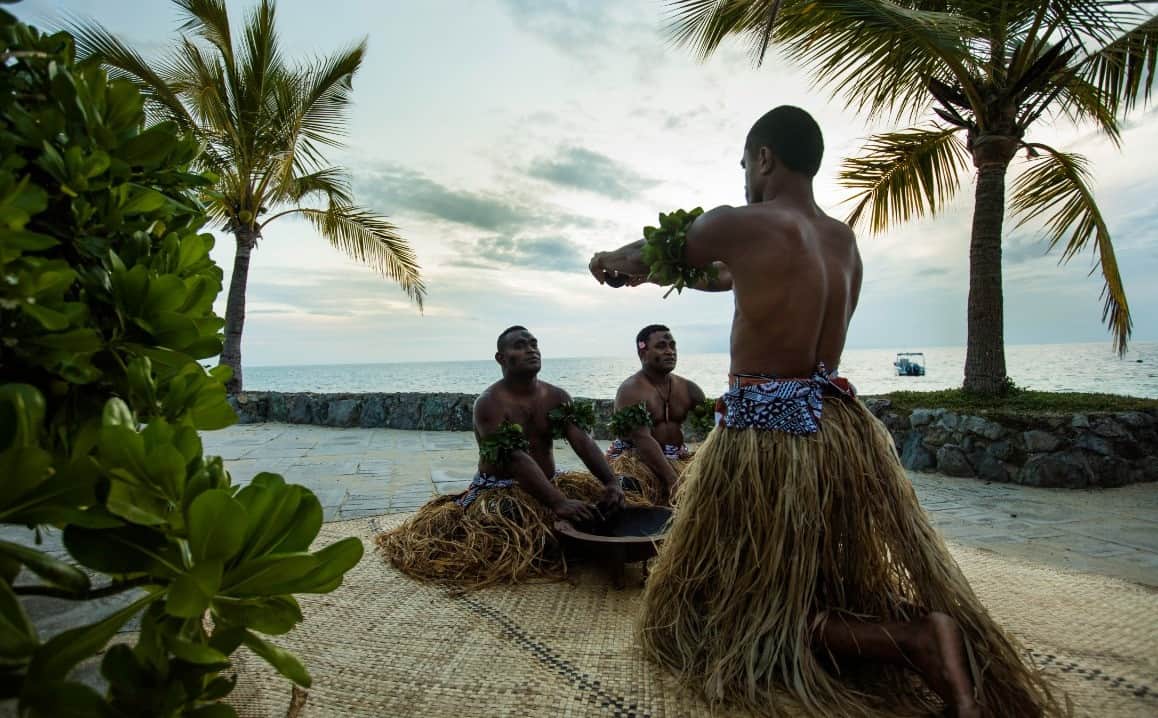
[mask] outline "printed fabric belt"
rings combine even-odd
[[[759,375],[729,375],[730,390],[723,397],[720,423],[727,428],[752,428],[798,435],[818,433],[824,396],[833,396],[851,399],[855,397],[855,389],[847,380],[826,369],[821,363],[809,378],[781,378]]]
[[[628,451],[636,448],[632,441],[620,439],[615,439],[609,447],[606,453],[606,457],[609,462],[619,458]],[[682,460],[690,457],[690,452],[685,444],[662,444],[662,448],[665,458],[672,460]]]
[[[509,488],[517,484],[514,479],[497,477],[477,472],[465,491],[454,500],[463,510],[473,503],[483,490],[502,488]],[[557,470],[551,480],[557,478],[562,472]]]

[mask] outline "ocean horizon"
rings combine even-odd
[[[341,393],[384,392],[446,392],[477,393],[500,377],[493,357],[480,360],[302,365],[244,366],[244,378],[246,391]],[[1019,387],[1046,391],[1106,393],[1158,399],[1158,342],[1135,342],[1125,356],[1119,359],[1107,342],[1090,343],[1006,345],[1007,372]],[[926,347],[926,375],[921,377],[897,377],[892,363],[898,351],[920,351],[916,346],[894,349],[846,349],[840,370],[865,396],[903,390],[926,391],[960,387],[963,376],[965,347]],[[631,354],[609,357],[544,357],[541,377],[578,397],[612,398],[620,382],[639,369],[639,361]],[[676,373],[698,383],[710,397],[726,390],[727,353],[691,353],[680,356]]]

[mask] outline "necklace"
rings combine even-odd
[[[671,376],[668,374],[666,383],[667,387],[666,395],[660,391],[659,386],[652,381],[650,377],[647,377],[649,383],[651,383],[657,394],[662,399],[664,410],[664,423],[670,422],[669,409],[669,403],[671,392]]]

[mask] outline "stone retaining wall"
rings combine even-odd
[[[889,428],[905,466],[910,469],[1035,486],[1077,488],[1119,486],[1131,483],[1158,480],[1158,410],[1094,414],[984,417],[960,414],[940,409],[895,410],[886,398],[862,397],[868,407]],[[275,422],[343,427],[380,427],[396,429],[470,431],[471,411],[476,395],[444,393],[368,393],[336,394],[249,392],[230,398],[243,423]],[[606,426],[613,405],[610,400],[594,400],[597,421],[596,438],[608,439]],[[689,440],[701,439],[685,427]]]

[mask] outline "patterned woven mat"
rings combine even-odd
[[[296,631],[273,640],[299,655],[314,678],[303,715],[309,718],[367,716],[454,716],[458,717],[541,716],[624,718],[745,715],[718,709],[712,711],[664,671],[645,661],[633,645],[632,626],[640,592],[637,584],[617,592],[599,572],[580,570],[570,582],[499,587],[457,597],[399,574],[373,552],[372,535],[405,519],[400,515],[327,524],[318,539],[319,546],[349,535],[362,537],[368,553],[335,593],[300,598],[306,620]],[[1054,683],[1072,699],[1076,716],[1158,716],[1158,595],[1141,587],[1094,575],[1061,572],[1034,564],[1005,559],[988,552],[952,546],[953,553],[992,615],[1031,650]],[[284,716],[290,697],[290,684],[252,654],[240,653],[234,658],[239,680],[230,700],[243,718]]]

